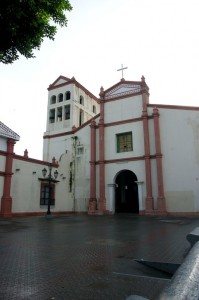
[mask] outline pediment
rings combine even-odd
[[[141,85],[140,83],[126,82],[124,83],[120,83],[116,85],[109,89],[110,90],[105,91],[105,99],[117,98],[118,97],[124,96],[130,94],[137,93],[141,91]]]
[[[52,84],[51,83],[49,87],[50,89],[55,88],[58,86],[68,83],[68,82],[72,80],[66,77],[61,75],[62,76],[59,76]]]
[[[7,138],[13,139],[18,141],[20,138],[20,136],[9,128],[10,127],[7,127],[4,123],[0,122],[0,136]]]

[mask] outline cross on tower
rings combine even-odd
[[[123,64],[121,64],[121,68],[116,71],[122,71],[122,80],[123,78],[123,70],[129,68],[127,67],[123,67]]]

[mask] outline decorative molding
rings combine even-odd
[[[64,132],[56,134],[49,135],[45,135],[44,134],[43,139],[48,139],[55,138],[63,136],[72,135],[80,130],[92,122],[92,120],[94,120],[99,117],[100,117],[100,113],[99,113],[91,119],[84,123],[79,127],[72,131]],[[105,127],[120,125],[128,123],[138,122],[143,120],[143,117],[138,117],[140,118],[136,118],[124,120],[115,122],[105,123],[104,126]],[[153,116],[147,116],[148,119],[153,119]],[[99,129],[99,125],[95,125],[97,129],[98,127]]]
[[[42,181],[42,183],[47,184],[49,184],[49,182],[48,178],[44,178],[40,177],[37,179],[40,181]],[[51,179],[51,182],[56,183],[60,182],[60,181],[55,179]]]
[[[120,125],[128,123],[138,122],[142,121],[143,118],[141,117],[138,118],[128,119],[120,121],[113,122],[107,123],[104,124],[105,127]]]
[[[143,155],[144,156],[131,157],[127,158],[113,159],[101,161],[97,160],[99,161],[95,161],[97,162],[95,163],[100,165],[102,163],[106,164],[113,163],[124,163],[134,161],[145,160],[146,157]],[[156,155],[151,155],[148,157],[147,158],[151,159],[155,159],[156,157]]]
[[[86,126],[92,122],[92,120],[93,120],[99,117],[101,115],[99,114],[95,115],[94,117],[87,121],[77,128],[74,129],[74,130],[66,132],[58,133],[59,134],[45,135],[44,134],[43,139],[47,139],[59,137],[68,135],[72,135]]]
[[[7,156],[7,152],[2,150],[0,150],[0,155],[3,156]]]
[[[103,92],[108,93],[112,90],[113,90],[119,86],[121,86],[121,84],[132,85],[139,85],[143,88],[147,89],[148,91],[148,87],[145,81],[144,82],[140,81],[127,81],[123,79],[123,80],[120,81]]]
[[[136,96],[144,94],[143,93],[142,89],[140,92],[129,93],[129,94],[124,95],[120,95],[113,98],[110,98],[106,99],[106,98],[102,101],[107,102],[116,101],[122,99]]]
[[[112,89],[107,92],[105,90],[105,94],[104,98],[105,100],[108,99],[122,97],[127,95],[141,92],[141,85],[139,84],[127,83],[123,83],[119,85]]]
[[[173,105],[157,104],[147,104],[147,107],[155,108],[156,106],[156,108],[169,109],[185,110],[192,110],[199,111],[199,107],[191,106],[183,106]]]
[[[47,166],[49,165],[49,162],[36,159],[30,158],[29,158],[22,156],[14,154],[13,158],[17,160],[20,160],[25,161],[30,163],[34,163]],[[53,166],[51,167],[56,167],[56,169],[59,165],[56,163],[55,163],[51,165]]]

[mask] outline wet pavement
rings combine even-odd
[[[134,259],[143,259],[154,261],[177,263],[181,263],[189,245],[186,239],[186,235],[199,225],[199,218],[178,218],[137,216],[129,214],[120,214],[113,216],[99,216],[77,215],[54,216],[50,220],[43,217],[28,217],[8,219],[0,219],[0,299],[7,300],[31,299],[44,300],[124,300],[129,296],[134,294],[156,300],[158,295],[169,282],[169,275],[152,269],[135,262]]]

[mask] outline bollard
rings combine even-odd
[[[160,295],[158,299],[159,300],[198,300],[199,298],[199,242],[197,242],[190,251],[180,267],[178,269],[172,278],[168,286]]]

